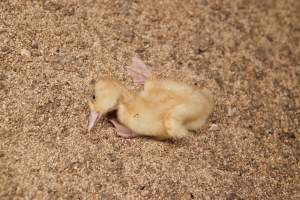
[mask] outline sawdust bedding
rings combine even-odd
[[[299,17],[300,2],[296,0],[254,1],[241,0],[207,1],[178,1],[116,1],[75,0],[67,1],[31,1],[11,0],[0,2],[0,98],[1,102],[0,123],[0,199],[217,199],[299,199],[300,184],[299,180],[300,96],[299,80],[300,70],[299,64],[300,46]],[[86,100],[91,93],[91,81],[104,76],[111,76],[130,86],[131,80],[126,73],[126,68],[135,52],[153,69],[157,77],[166,78],[171,77],[201,87],[209,88],[215,96],[216,107],[207,124],[191,137],[172,142],[161,142],[144,138],[128,140],[116,137],[113,127],[106,120],[90,133],[86,131],[88,111]]]

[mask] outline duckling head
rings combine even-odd
[[[88,131],[89,131],[94,127],[101,117],[105,115],[110,112],[117,110],[120,100],[124,98],[124,93],[126,93],[126,89],[118,82],[113,80],[107,79],[103,79],[95,83],[94,89],[94,93],[91,99],[87,100],[90,108],[90,113],[88,125]]]

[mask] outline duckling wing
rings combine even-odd
[[[151,76],[151,71],[148,66],[144,64],[142,60],[141,60],[136,56],[134,56],[132,60],[132,65],[127,68],[128,70],[129,75],[131,76],[133,80],[135,85],[143,85],[146,80]]]
[[[136,99],[131,102],[126,102],[128,103],[121,104],[118,110],[118,118],[121,123],[134,132],[140,135],[151,136],[160,135],[164,132],[164,128],[163,126],[161,112],[157,105],[156,107],[151,101],[146,101],[142,98],[137,97]]]

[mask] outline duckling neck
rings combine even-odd
[[[122,87],[121,96],[122,96],[119,103],[120,104],[126,103],[132,100],[133,98],[134,100],[135,95],[130,92],[126,87]]]

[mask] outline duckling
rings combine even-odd
[[[89,100],[90,113],[88,129],[90,131],[101,117],[115,110],[118,117],[110,120],[115,127],[118,135],[125,138],[131,138],[139,136],[149,136],[161,140],[176,138],[181,138],[190,135],[191,131],[194,131],[202,127],[213,110],[214,105],[212,95],[206,90],[200,90],[187,84],[171,80],[165,80],[155,79],[152,75],[151,71],[139,58],[135,56],[132,61],[132,65],[128,69],[129,74],[133,79],[135,85],[144,85],[144,89],[139,92],[130,91],[118,81],[111,79],[101,79],[95,85],[93,98]]]

